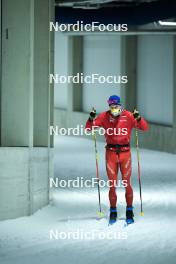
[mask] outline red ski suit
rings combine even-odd
[[[118,171],[119,167],[122,175],[122,180],[125,180],[126,186],[125,188],[126,190],[125,194],[127,206],[132,206],[133,202],[133,190],[131,186],[131,171],[132,173],[131,158],[130,143],[131,133],[133,128],[137,128],[144,131],[148,130],[148,124],[142,117],[140,121],[136,121],[132,113],[126,110],[124,110],[119,117],[113,117],[109,111],[104,112],[98,115],[93,121],[87,120],[86,125],[86,129],[92,129],[92,126],[101,127],[105,128],[105,137],[107,145],[106,148],[106,168],[108,177],[110,181],[117,182]],[[110,207],[116,207],[117,199],[115,184],[111,185],[109,192]],[[116,151],[116,145],[120,146],[120,151]],[[113,128],[115,130],[115,134],[114,132]]]

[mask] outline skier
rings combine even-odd
[[[119,168],[122,175],[122,180],[126,181],[125,191],[126,203],[126,221],[128,225],[134,222],[133,205],[133,190],[131,184],[131,172],[132,174],[131,157],[130,144],[131,132],[133,128],[137,128],[144,131],[148,130],[148,125],[146,121],[142,118],[137,110],[134,110],[133,113],[123,108],[120,102],[120,97],[116,95],[111,95],[108,100],[109,110],[100,114],[96,117],[96,110],[91,110],[89,118],[86,123],[86,129],[91,129],[94,127],[103,127],[105,131],[106,147],[106,167],[108,179],[112,182],[111,186],[109,190],[110,212],[109,224],[115,223],[117,219],[117,213],[116,202],[117,204],[116,185]],[[109,130],[112,133],[108,133]]]

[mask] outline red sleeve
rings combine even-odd
[[[103,126],[103,122],[105,114],[104,112],[100,114],[92,121],[88,119],[85,126],[86,129],[92,129],[92,126],[101,127]]]
[[[137,128],[143,131],[147,131],[149,128],[149,126],[147,122],[144,118],[140,118],[142,119],[139,121],[136,120],[131,112],[129,112],[129,116],[130,116],[132,122],[132,126],[133,128]]]
[[[135,120],[135,122],[134,127],[144,131],[147,131],[149,128],[149,126],[147,122],[144,118],[140,118],[142,119],[139,121]]]

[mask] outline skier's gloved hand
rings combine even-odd
[[[136,120],[139,121],[141,120],[141,117],[138,110],[134,109],[133,111],[133,115]]]
[[[89,120],[92,121],[95,119],[96,115],[96,110],[93,108],[89,115]]]

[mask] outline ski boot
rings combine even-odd
[[[134,216],[133,211],[133,207],[131,206],[127,206],[126,209],[126,221],[127,225],[130,224],[134,223],[134,219],[133,218]]]
[[[115,223],[117,219],[117,211],[116,207],[111,207],[110,209],[109,224],[111,225]]]

